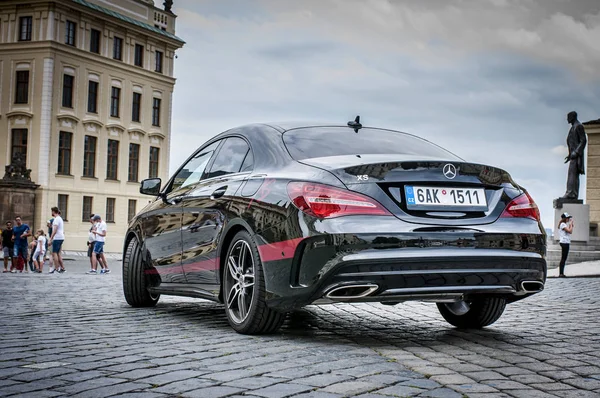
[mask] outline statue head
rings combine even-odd
[[[568,113],[567,118],[568,123],[572,124],[576,121],[577,121],[578,116],[577,113],[578,112],[572,111]]]

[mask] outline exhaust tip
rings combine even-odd
[[[380,288],[379,286],[374,284],[363,284],[359,285],[350,285],[342,286],[335,288],[328,292],[325,296],[330,299],[335,299],[339,300],[348,299],[353,299],[365,297],[370,295]]]
[[[534,293],[542,291],[544,289],[544,285],[542,282],[536,281],[522,281],[521,284],[522,291],[526,293]]]

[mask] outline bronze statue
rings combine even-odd
[[[171,12],[172,4],[173,6],[173,1],[171,0],[167,0],[163,2],[164,8],[164,10],[168,12]]]
[[[15,152],[13,156],[11,163],[5,167],[5,174],[3,178],[5,180],[31,180],[31,170],[26,168],[26,163],[23,154],[19,152]]]
[[[567,189],[565,194],[562,199],[579,199],[579,184],[580,186],[579,176],[585,174],[584,161],[584,151],[587,141],[585,131],[583,125],[579,122],[577,113],[573,111],[568,113],[567,120],[571,125],[567,138],[567,143],[569,154],[565,159],[565,163],[569,163],[567,182]]]

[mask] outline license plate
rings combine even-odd
[[[487,207],[485,192],[483,188],[455,188],[433,187],[409,186],[405,186],[405,192],[408,206],[447,207]]]

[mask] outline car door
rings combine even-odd
[[[166,195],[165,200],[158,200],[153,203],[142,219],[142,227],[144,235],[144,243],[146,251],[150,255],[152,263],[161,279],[161,283],[185,283],[186,281],[182,266],[182,219],[183,213],[182,200],[196,185],[200,181],[211,158],[220,143],[214,143],[196,152],[180,169],[170,182],[165,191]]]
[[[200,183],[183,200],[183,219],[182,223],[183,245],[183,267],[188,283],[203,285],[198,287],[218,293],[218,277],[219,261],[217,249],[224,226],[228,219],[228,208],[231,200],[244,180],[252,170],[253,164],[253,153],[247,141],[240,137],[227,137],[219,150]]]

